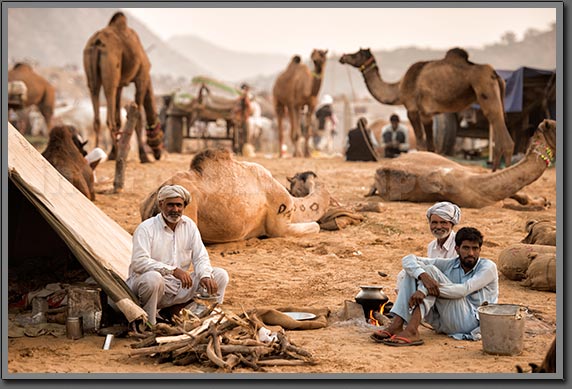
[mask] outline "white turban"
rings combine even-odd
[[[169,198],[174,198],[179,197],[183,199],[186,207],[191,200],[191,196],[189,192],[182,186],[178,185],[166,185],[159,189],[157,196],[157,201],[159,202]]]
[[[456,205],[450,202],[445,201],[443,202],[439,202],[435,204],[427,210],[427,218],[430,222],[431,215],[436,215],[456,225],[460,222],[461,213],[460,208]]]

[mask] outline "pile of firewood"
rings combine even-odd
[[[254,310],[237,315],[230,311],[219,307],[212,307],[199,317],[181,310],[184,315],[175,316],[172,321],[178,324],[172,325],[157,325],[152,332],[140,338],[138,342],[131,345],[132,349],[129,356],[139,356],[143,355],[159,358],[159,363],[170,362],[176,365],[198,364],[207,367],[211,366],[229,372],[238,367],[246,367],[259,371],[264,371],[264,366],[290,366],[313,365],[317,363],[311,354],[291,343],[284,331],[279,331],[270,336],[261,337],[259,333],[264,324],[257,316]],[[186,316],[184,322],[180,316]]]

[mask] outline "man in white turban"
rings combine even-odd
[[[430,242],[427,247],[427,258],[437,258],[452,259],[458,256],[455,246],[456,246],[455,239],[456,234],[452,228],[460,222],[461,214],[460,208],[451,202],[443,201],[435,204],[428,209],[426,214],[430,230],[435,239]],[[398,294],[402,283],[406,275],[405,271],[401,270],[397,275],[395,293]],[[374,332],[371,336],[373,340],[380,342],[387,338],[387,333],[383,330]]]
[[[207,251],[202,241],[199,230],[193,220],[183,214],[183,210],[192,200],[189,192],[181,185],[165,185],[159,191],[156,199],[161,213],[142,222],[133,233],[133,249],[127,284],[139,299],[151,325],[156,325],[159,310],[176,305],[190,303],[199,291],[215,297],[219,304],[223,302],[224,294],[229,278],[228,273],[222,268],[212,267]]]
[[[430,242],[427,249],[427,256],[430,258],[453,258],[457,256],[455,249],[455,233],[452,228],[459,223],[461,216],[461,212],[459,207],[451,202],[443,201],[435,204],[427,210],[426,214],[431,232],[436,239]]]

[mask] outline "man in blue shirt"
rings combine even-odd
[[[418,331],[419,324],[424,320],[431,325],[437,333],[444,333],[456,339],[480,340],[480,329],[477,308],[485,302],[498,303],[498,274],[496,265],[493,261],[479,256],[483,241],[482,234],[476,228],[465,227],[456,232],[455,241],[458,257],[454,259],[438,259],[421,258],[411,254],[402,259],[403,268],[407,274],[401,285],[400,291],[391,311],[394,315],[391,323],[385,330],[388,337],[381,343],[391,346],[411,346],[423,344]]]

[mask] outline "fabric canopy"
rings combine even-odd
[[[140,319],[146,321],[147,317],[145,311],[137,304],[136,299],[124,281],[127,277],[132,248],[131,235],[120,226],[80,192],[55,169],[12,125],[8,123],[8,152],[9,178],[19,190],[40,213],[54,231],[58,234],[87,272],[92,276],[130,322]]]

